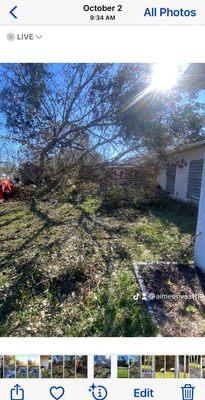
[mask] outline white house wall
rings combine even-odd
[[[198,216],[197,227],[197,232],[195,246],[195,263],[205,274],[205,221],[205,158],[204,160],[204,164],[202,180],[201,194],[200,199]]]
[[[190,162],[196,160],[204,159],[205,148],[205,144],[195,148],[191,148],[183,151],[178,154],[177,159],[179,162],[183,159],[185,161],[185,165],[182,168],[178,166],[177,165],[176,172],[175,188],[174,192],[173,197],[180,200],[187,202],[192,202],[194,201],[189,198],[187,198],[187,187],[188,183],[189,165]],[[160,185],[162,189],[166,190],[166,167],[165,167],[161,170],[160,179]],[[176,159],[173,155],[173,162],[176,162]],[[172,161],[171,157],[170,159],[170,163]]]

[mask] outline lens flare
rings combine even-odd
[[[180,67],[178,64],[169,62],[165,63],[166,62],[162,63],[157,63],[153,65],[152,74],[152,76],[151,89],[157,91],[165,91],[169,90],[176,85],[180,75]]]

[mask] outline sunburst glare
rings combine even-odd
[[[161,91],[163,92],[171,89],[176,85],[178,80],[180,76],[180,65],[176,63],[168,62],[163,62],[161,63],[157,63],[153,65],[152,72],[152,76],[151,89],[157,91]]]

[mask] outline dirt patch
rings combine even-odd
[[[150,295],[152,293],[156,296],[152,303],[156,318],[159,324],[160,334],[163,336],[175,336],[179,337],[184,336],[205,336],[205,277],[192,265],[178,265],[170,263],[149,263],[140,266],[140,272],[144,280],[147,291]]]

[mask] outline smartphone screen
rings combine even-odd
[[[0,16],[0,291],[0,391],[2,400],[106,400],[145,398],[191,400],[202,399],[205,374],[204,337],[205,327],[205,103],[204,6],[200,0],[178,3],[137,1],[70,2],[9,1],[2,0]]]

